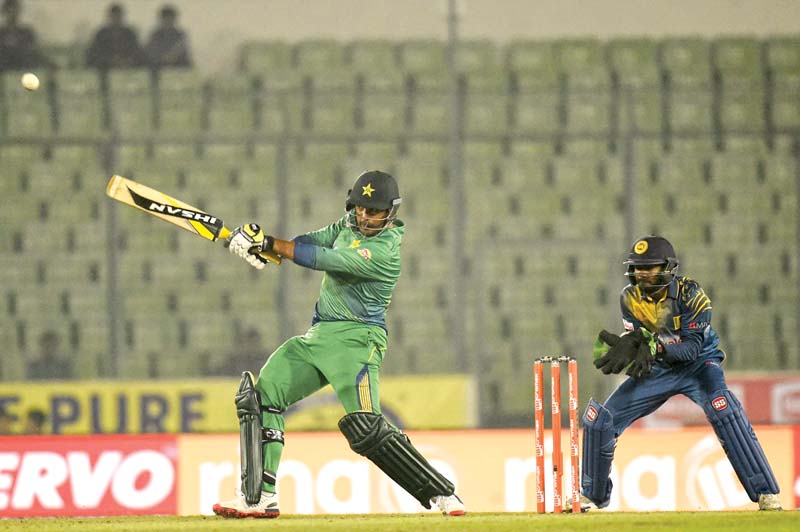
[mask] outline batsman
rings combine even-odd
[[[405,225],[397,216],[401,200],[397,183],[389,173],[373,170],[360,175],[346,197],[345,216],[325,227],[287,241],[266,235],[257,224],[248,224],[233,230],[228,249],[259,270],[269,265],[258,253],[272,251],[302,267],[324,272],[311,326],[304,335],[290,338],[273,352],[255,378],[250,372],[244,372],[235,399],[240,426],[241,484],[235,499],[213,505],[213,512],[227,518],[278,517],[277,473],[284,444],[284,410],[330,383],[346,412],[338,424],[352,450],[374,462],[380,469],[427,508],[435,506],[445,515],[457,516],[465,514],[464,504],[455,493],[454,485],[431,465],[412,444],[408,436],[389,423],[381,413],[379,394],[379,371],[388,346],[385,314],[401,271],[401,246]]]
[[[652,413],[674,395],[683,394],[702,407],[747,495],[762,510],[781,510],[776,479],[750,422],[740,403],[727,386],[721,364],[726,356],[719,346],[719,338],[711,324],[712,302],[697,282],[687,277],[676,275],[679,263],[671,242],[660,236],[646,236],[635,241],[624,264],[629,284],[621,292],[622,323],[625,331],[621,336],[602,330],[595,346],[595,366],[607,375],[625,372],[629,377],[601,404],[591,399],[583,416],[584,428],[581,494],[581,509],[602,508],[609,504],[612,488],[610,473],[617,438],[636,420]]]

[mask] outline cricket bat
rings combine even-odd
[[[106,195],[116,200],[134,207],[210,241],[215,241],[219,240],[226,244],[231,232],[224,224],[222,220],[213,215],[202,211],[188,204],[140,183],[118,175],[113,175],[109,181],[106,190]],[[273,252],[261,252],[260,256],[275,264],[280,264],[282,258]]]

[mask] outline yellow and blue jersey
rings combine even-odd
[[[697,281],[687,277],[676,276],[661,295],[655,300],[643,292],[639,286],[629,285],[622,290],[620,301],[624,328],[630,332],[642,327],[657,335],[661,348],[661,358],[668,363],[693,361],[701,357],[711,356],[724,357],[724,353],[719,348],[719,337],[711,325],[712,311],[711,301]]]

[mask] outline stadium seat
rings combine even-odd
[[[105,115],[99,78],[96,70],[61,70],[56,73],[55,82],[55,98],[57,113],[58,133],[59,137],[80,138],[94,139],[101,136],[106,129],[107,121]]]
[[[199,72],[185,69],[159,69],[157,79],[157,112],[158,134],[161,138],[171,139],[196,138],[201,132],[203,124],[203,116],[205,101],[205,90],[204,81]]]
[[[503,65],[499,48],[493,40],[487,39],[467,39],[459,41],[456,50],[456,68],[458,72],[469,74],[485,72],[493,72],[501,69]]]
[[[511,102],[509,77],[506,72],[498,68],[494,69],[481,71],[466,75],[466,100],[464,104],[464,128],[467,135],[477,135],[496,136],[507,133]]]
[[[623,39],[613,39],[608,42],[606,49],[608,56],[608,63],[614,76],[623,90],[638,92],[644,90],[650,91],[657,90],[661,84],[660,72],[658,66],[658,46],[655,40],[647,38],[627,38]]]
[[[739,82],[743,80],[755,80],[762,77],[761,52],[761,43],[754,37],[727,37],[715,39],[712,43],[711,47],[713,67],[718,74],[723,85]]]
[[[559,79],[555,45],[553,41],[537,41],[518,39],[513,39],[506,47],[506,67],[513,78],[518,89],[522,92],[529,91],[533,89],[549,89],[554,90],[559,87]]]
[[[684,88],[700,86],[710,88],[711,78],[710,44],[706,39],[698,38],[667,37],[660,41],[660,67],[668,77],[671,86]]]
[[[247,41],[241,46],[240,55],[240,64],[242,71],[254,75],[262,76],[270,74],[274,72],[283,72],[293,68],[292,45],[285,41],[275,40],[260,40],[258,41]]]
[[[108,103],[111,129],[122,139],[141,139],[146,138],[154,131],[155,117],[154,95],[151,82],[151,72],[147,70],[113,70],[108,73]]]
[[[778,133],[787,133],[792,134],[800,125],[800,73],[797,71],[789,71],[785,72],[777,72],[773,80],[771,114],[772,124]]]
[[[610,85],[610,77],[604,53],[603,45],[598,39],[588,38],[584,39],[566,39],[556,42],[556,52],[558,60],[559,71],[564,78],[569,92],[573,94],[580,91],[590,91],[603,88],[607,89]]]
[[[373,139],[395,139],[405,131],[408,118],[408,110],[407,93],[403,76],[398,72],[391,72],[384,75],[363,78],[361,86],[361,97],[357,104],[356,124],[360,133],[368,136]]]
[[[254,79],[246,75],[242,75],[232,78],[225,78],[213,77],[208,80],[207,93],[206,121],[207,133],[210,137],[218,141],[222,139],[229,140],[243,140],[248,138],[256,128],[255,85]]]
[[[307,124],[312,132],[325,135],[335,135],[346,136],[353,133],[355,128],[356,110],[356,79],[352,71],[346,69],[337,71],[320,72],[312,76],[311,83],[309,114],[309,120]]]
[[[350,42],[346,47],[345,54],[352,71],[367,77],[388,75],[398,70],[398,53],[396,43],[387,39],[359,39]]]
[[[345,46],[341,41],[333,39],[317,39],[313,38],[300,41],[295,44],[293,52],[295,56],[296,67],[302,72],[311,74],[327,72],[334,72],[344,69],[346,65],[345,58]]]

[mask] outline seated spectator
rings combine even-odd
[[[125,13],[123,7],[119,4],[112,4],[108,10],[108,23],[96,32],[86,52],[86,62],[88,66],[104,70],[114,68],[134,68],[144,66],[146,62],[144,52],[139,43],[137,35],[133,28],[124,23]]]
[[[47,64],[38,46],[35,31],[31,27],[18,24],[21,7],[19,0],[4,0],[0,9],[4,22],[0,30],[0,71],[29,69]]]
[[[46,415],[43,410],[34,407],[27,411],[25,425],[23,431],[24,434],[34,435],[45,434],[44,426],[46,421]]]
[[[170,67],[191,67],[192,64],[187,36],[184,31],[177,27],[177,10],[172,6],[166,5],[160,10],[159,25],[152,33],[146,48],[146,52],[150,66],[156,68],[165,66]]]
[[[39,342],[41,352],[39,358],[29,362],[27,370],[27,378],[32,380],[41,379],[45,380],[60,379],[69,379],[73,377],[73,369],[71,360],[66,357],[60,350],[60,339],[58,335],[55,331],[46,331],[41,336]]]

